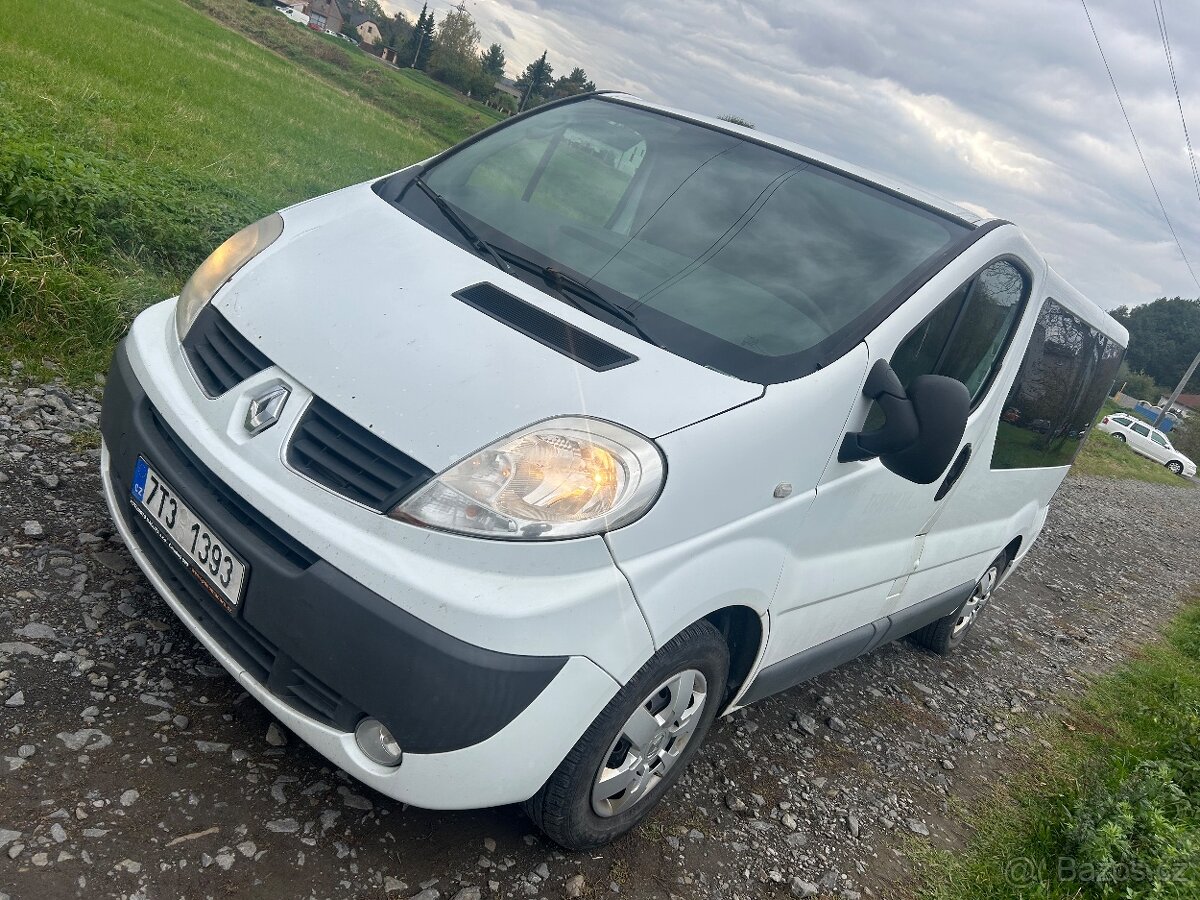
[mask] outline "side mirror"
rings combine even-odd
[[[878,403],[885,416],[885,424],[874,432],[847,433],[837,456],[840,463],[878,458],[886,468],[905,479],[920,484],[930,484],[939,479],[952,461],[964,434],[970,405],[970,394],[961,382],[945,376],[923,375],[915,377],[906,392],[895,372],[885,360],[878,360],[871,369],[863,389],[864,395]]]

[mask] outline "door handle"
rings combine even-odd
[[[972,451],[971,445],[967,444],[962,449],[952,464],[946,476],[934,497],[935,502],[939,501],[945,497],[962,474],[970,459]]]

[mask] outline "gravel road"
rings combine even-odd
[[[959,654],[946,661],[898,643],[718,723],[697,763],[665,806],[634,835],[593,854],[563,854],[539,836],[517,808],[441,814],[406,807],[357,785],[286,733],[211,660],[143,580],[109,523],[97,477],[99,390],[69,391],[56,384],[32,386],[17,371],[0,386],[0,899],[73,897],[411,898],[453,900],[580,897],[715,898],[903,896],[912,881],[901,850],[911,839],[954,847],[965,837],[951,798],[969,802],[1036,748],[1030,725],[1062,713],[1055,703],[1154,634],[1200,578],[1200,489],[1070,478],[1058,496],[1042,539]]]

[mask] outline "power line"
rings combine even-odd
[[[1136,150],[1164,219],[1185,264],[1196,286],[1200,290],[1200,281],[1193,270],[1167,212],[1140,145],[1106,57],[1089,11],[1086,0],[1080,0],[1091,31]]]
[[[1197,191],[1197,198],[1200,199],[1200,176],[1182,104],[1165,17],[1165,9],[1161,0],[1153,0],[1164,51],[1170,74],[1179,112],[1189,158],[1192,177]]]

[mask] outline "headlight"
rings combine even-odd
[[[537,424],[501,440],[448,469],[389,513],[392,517],[435,528],[477,536],[516,540],[550,539],[597,534],[626,524],[644,513],[658,496],[664,477],[664,461],[658,448],[648,439],[605,421],[580,417],[564,417]]]
[[[221,244],[195,271],[180,293],[176,308],[176,326],[179,339],[183,340],[195,319],[216,293],[239,269],[274,242],[283,231],[283,219],[277,212],[243,229]]]

